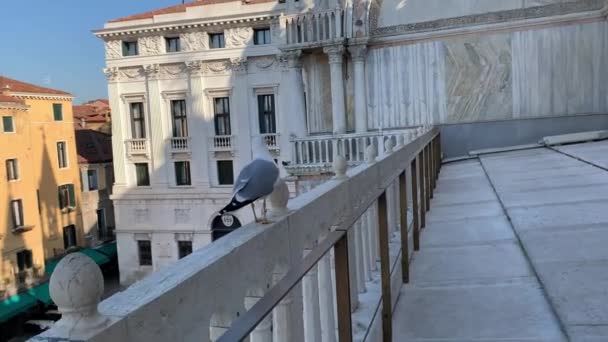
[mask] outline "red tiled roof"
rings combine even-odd
[[[73,106],[73,116],[76,117],[86,117],[91,116],[97,114],[97,111],[95,107],[86,105],[77,105]]]
[[[83,105],[93,105],[98,102],[100,102],[104,104],[109,106],[109,100],[107,99],[96,99],[94,100],[93,100],[83,103]]]
[[[110,23],[152,18],[157,15],[169,14],[186,12],[186,8],[191,7],[200,6],[224,3],[238,1],[240,0],[197,0],[192,2],[168,7],[161,9],[151,11],[138,14],[115,19],[109,21]],[[253,4],[269,2],[275,1],[277,0],[249,0],[244,4]]]
[[[107,121],[105,117],[101,115],[92,115],[94,116],[90,116],[86,117],[86,122],[105,122]]]
[[[0,102],[16,103],[23,104],[24,104],[24,101],[16,98],[12,96],[8,95],[4,95],[0,94]]]
[[[113,157],[112,152],[111,136],[107,134],[89,129],[80,129],[75,131],[76,144],[77,146],[78,162],[83,164],[111,162]]]
[[[10,92],[23,93],[46,94],[60,95],[64,95],[71,96],[71,94],[66,92],[49,88],[43,87],[20,81],[12,79],[2,76],[0,76],[0,89],[1,89],[8,85]]]

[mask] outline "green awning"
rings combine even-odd
[[[53,303],[53,302],[50,296],[49,289],[49,282],[45,282],[45,283],[39,285],[35,287],[28,290],[27,293],[46,305],[49,305]]]
[[[113,257],[117,255],[117,246],[116,242],[112,242],[112,243],[102,245],[95,248],[95,250],[100,252],[104,254],[109,257]]]
[[[33,297],[26,293],[22,293],[13,296],[2,301],[0,301],[0,322],[3,322],[37,305],[38,301]]]
[[[50,275],[54,270],[57,265],[61,259],[57,259],[46,263],[45,268],[45,274]]]
[[[86,255],[92,259],[96,264],[101,265],[108,263],[110,261],[108,257],[102,253],[99,252],[93,249],[88,248],[84,248],[79,251],[81,253]]]

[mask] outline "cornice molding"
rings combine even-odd
[[[23,93],[11,92],[11,96],[13,96],[19,99],[45,100],[67,101],[71,101],[75,98],[74,96],[62,95],[45,94]]]

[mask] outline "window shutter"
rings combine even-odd
[[[69,206],[72,207],[76,207],[75,198],[74,184],[70,184],[66,187],[68,187],[69,197]]]
[[[122,55],[124,56],[128,56],[129,52],[128,53],[127,43],[123,42],[122,43]]]
[[[14,131],[13,122],[12,116],[4,116],[2,117],[3,121],[3,131],[6,132],[12,132]]]
[[[55,121],[60,121],[63,119],[62,110],[62,104],[53,104],[53,108],[54,118]]]
[[[62,210],[63,209],[62,207],[63,203],[62,200],[62,186],[59,186],[58,189],[58,200],[59,206]]]

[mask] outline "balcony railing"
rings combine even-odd
[[[234,140],[235,140],[233,135],[217,135],[215,136],[210,138],[210,142],[211,150],[217,152],[226,151],[230,151],[234,150],[235,146]]]
[[[95,306],[101,295],[103,280],[99,267],[89,258],[79,253],[68,254],[57,266],[51,277],[51,296],[64,315],[50,330],[36,337],[37,341],[75,340],[156,341],[241,341],[250,336],[252,341],[316,341],[335,340],[337,330],[340,341],[352,341],[354,331],[370,339],[391,341],[392,313],[402,284],[409,281],[409,261],[419,242],[441,162],[439,131],[435,128],[424,128],[408,143],[397,147],[387,144],[386,153],[344,173],[344,167],[336,167],[336,177],[305,194],[287,201],[285,185],[277,196],[271,196],[271,224],[251,224],[237,230],[134,284]]]
[[[318,44],[334,42],[345,38],[344,21],[344,10],[340,8],[335,9],[321,12],[312,11],[305,13],[294,15],[285,16],[281,18],[282,25],[285,29],[286,35],[286,45],[295,45]]]
[[[295,174],[312,172],[316,173],[329,171],[334,161],[334,155],[337,153],[344,157],[350,166],[358,165],[365,161],[365,151],[369,145],[373,145],[376,149],[384,147],[387,140],[391,140],[394,146],[409,142],[414,136],[419,129],[415,128],[401,130],[335,135],[313,136],[297,138],[291,140],[292,150],[292,159],[291,164],[286,168],[289,172]]]
[[[171,152],[174,153],[187,153],[191,152],[190,145],[191,138],[189,137],[174,137],[170,139],[170,144]]]
[[[130,157],[136,156],[149,155],[149,147],[148,140],[146,139],[129,139],[125,141],[126,145],[127,155]]]
[[[275,133],[270,133],[266,134],[261,134],[261,136],[263,140],[266,144],[269,150],[279,150],[280,148],[279,134]]]

